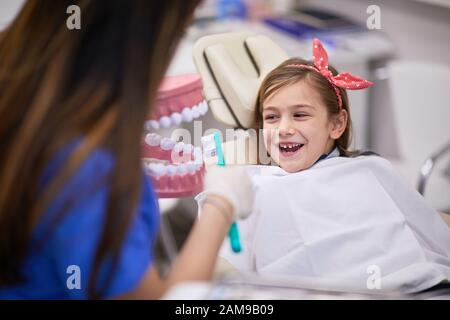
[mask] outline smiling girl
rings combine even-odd
[[[450,231],[436,211],[425,203],[423,198],[397,175],[388,161],[378,156],[360,156],[367,154],[349,150],[351,134],[351,120],[346,89],[356,90],[370,87],[373,83],[347,73],[338,73],[328,62],[328,56],[320,41],[315,39],[313,45],[313,62],[295,58],[285,61],[266,76],[259,90],[255,107],[255,121],[257,129],[263,129],[264,145],[276,166],[253,166],[252,170],[255,193],[254,214],[246,221],[239,223],[244,245],[244,254],[232,255],[225,244],[220,255],[241,271],[250,271],[265,275],[292,276],[324,281],[357,290],[371,289],[369,271],[377,270],[377,288],[411,293],[427,289],[441,282],[448,283],[450,276]]]

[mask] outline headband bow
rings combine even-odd
[[[294,65],[301,67],[314,70],[320,73],[332,84],[338,98],[339,108],[342,108],[342,100],[339,89],[336,87],[353,90],[358,90],[367,88],[373,86],[374,83],[370,81],[364,79],[353,75],[347,72],[340,73],[334,77],[330,70],[328,70],[328,55],[325,49],[319,39],[315,38],[313,41],[313,57],[314,67],[306,65]]]

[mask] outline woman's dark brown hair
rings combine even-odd
[[[300,81],[305,81],[314,88],[319,94],[327,110],[329,117],[336,116],[339,112],[339,107],[336,94],[332,86],[326,78],[318,72],[305,68],[294,66],[299,64],[313,66],[313,62],[297,58],[292,58],[285,61],[269,73],[263,81],[259,89],[255,105],[255,112],[254,117],[255,121],[254,128],[260,130],[263,126],[263,117],[262,113],[263,103],[267,98],[284,86],[296,83]],[[353,156],[359,152],[349,150],[349,146],[351,142],[352,128],[352,123],[350,115],[349,105],[347,93],[345,89],[339,88],[342,99],[342,109],[348,113],[347,125],[343,133],[340,138],[336,140],[336,146],[342,155],[347,156]],[[339,72],[333,67],[329,65],[329,69],[335,76]]]
[[[16,18],[0,36],[0,216],[0,286],[14,285],[23,281],[20,271],[30,245],[31,234],[40,218],[64,184],[91,153],[99,148],[107,150],[114,158],[114,165],[107,179],[109,190],[107,213],[89,282],[89,295],[97,299],[108,284],[108,280],[100,286],[96,282],[100,266],[107,259],[116,260],[139,197],[141,183],[140,140],[145,119],[152,106],[157,89],[178,43],[200,0],[132,0],[105,1],[101,0],[30,0],[24,6]],[[81,138],[82,142],[71,152],[64,165],[43,189],[39,184],[44,169],[61,148],[71,141]],[[81,8],[81,29],[70,30],[66,27],[67,7],[75,4]],[[68,203],[55,220],[61,219]],[[109,280],[114,271],[112,266],[109,272]]]

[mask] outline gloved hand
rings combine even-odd
[[[204,183],[204,191],[195,199],[199,202],[199,206],[203,205],[201,201],[209,195],[217,195],[229,201],[233,209],[233,220],[244,219],[248,217],[252,211],[254,196],[253,186],[250,178],[245,169],[241,166],[228,166],[224,167],[213,165],[207,167]]]

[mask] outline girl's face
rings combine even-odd
[[[335,140],[339,138],[345,128],[347,121],[347,115],[344,110],[333,120],[328,116],[328,112],[317,91],[305,81],[300,81],[293,84],[284,86],[270,96],[263,102],[262,111],[263,118],[264,140],[265,146],[271,157],[281,168],[290,173],[300,171],[311,167],[323,154],[328,153],[333,149]]]

